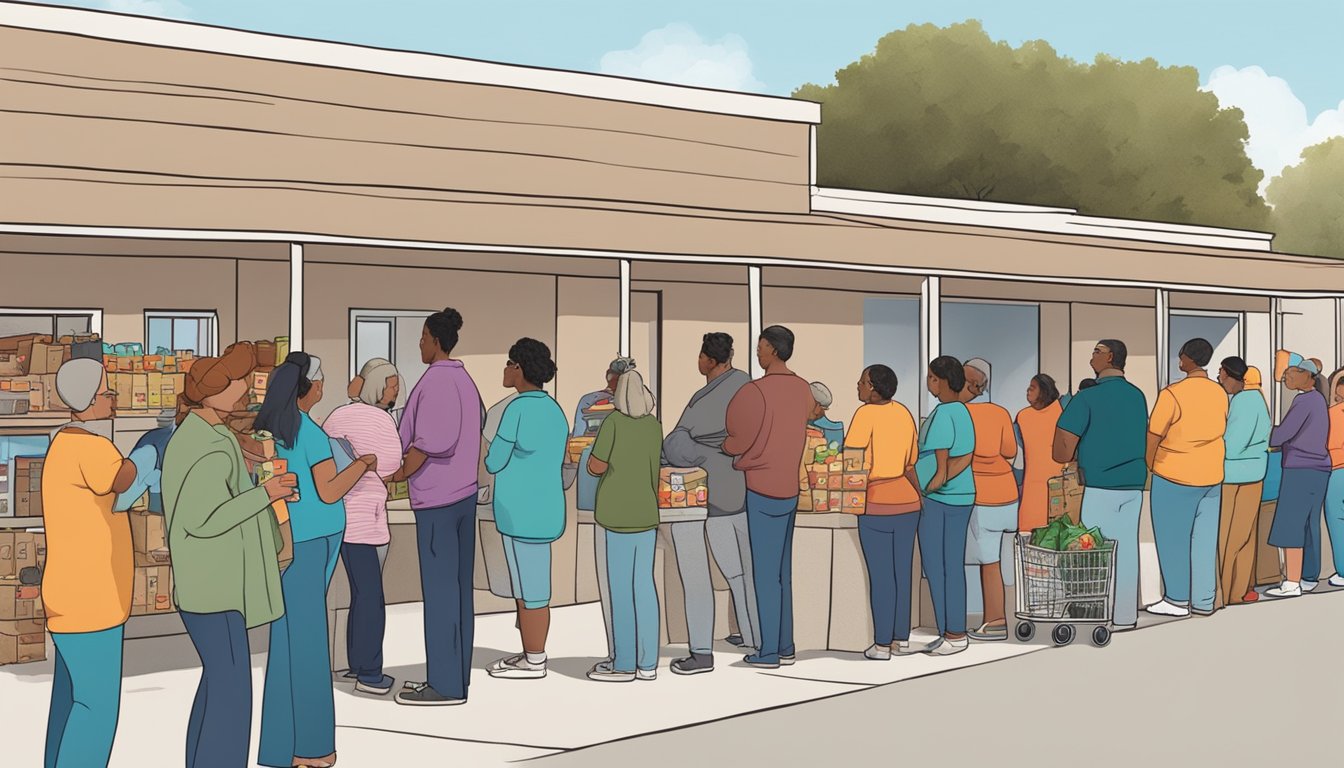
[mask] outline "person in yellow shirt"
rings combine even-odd
[[[46,741],[46,766],[55,768],[107,766],[117,728],[122,670],[123,628],[130,613],[134,560],[128,516],[112,511],[118,494],[131,488],[136,476],[135,464],[121,456],[111,439],[117,394],[107,388],[104,368],[98,360],[78,359],[66,362],[57,374],[57,393],[74,413],[72,422],[55,432],[45,461],[42,482],[48,555],[42,586],[48,626],[55,646],[55,665]]]
[[[865,466],[868,476],[865,512],[858,518],[860,541],[867,567],[874,629],[874,644],[865,653],[866,659],[889,660],[893,652],[902,656],[922,651],[910,646],[913,557],[922,507],[914,470],[918,454],[916,425],[912,416],[903,404],[893,401],[899,381],[890,367],[878,364],[863,370],[857,385],[858,397],[863,404],[855,414],[845,440],[845,448],[865,450]]]
[[[975,402],[990,386],[990,364],[982,359],[976,358],[965,362],[966,382],[961,397],[971,415],[975,436],[975,449],[971,467],[975,482],[976,497],[970,521],[965,563],[980,568],[983,601],[982,624],[968,635],[979,641],[1002,641],[1008,638],[1004,586],[1011,584],[1012,562],[1012,539],[1018,528],[1019,494],[1011,463],[1017,457],[1017,441],[1011,414],[1000,405],[988,401]]]
[[[1186,342],[1179,353],[1180,369],[1186,377],[1161,391],[1149,422],[1146,458],[1153,475],[1151,494],[1152,517],[1165,598],[1145,609],[1155,615],[1183,617],[1193,612],[1206,616],[1214,612],[1217,589],[1217,555],[1222,486],[1226,451],[1224,437],[1229,409],[1227,393],[1204,370],[1213,357],[1213,346],[1200,337]]]

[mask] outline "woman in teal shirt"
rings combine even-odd
[[[970,413],[959,397],[966,384],[963,366],[955,357],[943,356],[930,362],[927,378],[927,391],[939,401],[924,424],[920,434],[916,472],[924,502],[918,533],[924,575],[929,584],[940,639],[925,650],[932,655],[951,655],[966,650],[969,642],[966,636],[966,582],[964,561],[968,528],[975,499],[975,487],[971,466],[974,450],[974,429]]]
[[[269,431],[275,438],[277,455],[297,478],[298,500],[288,504],[293,542],[293,561],[281,576],[286,614],[271,624],[270,642],[263,700],[258,762],[265,767],[329,766],[335,763],[335,727],[326,603],[327,590],[337,562],[345,526],[343,498],[364,474],[377,468],[375,456],[361,456],[338,474],[328,437],[308,414],[324,393],[319,359],[296,351],[270,374],[266,398],[254,428]],[[392,682],[386,679],[382,683],[390,689]]]
[[[545,677],[547,669],[545,647],[550,623],[549,603],[551,595],[551,544],[564,533],[565,507],[562,472],[570,426],[560,406],[541,388],[553,379],[557,370],[548,347],[540,341],[524,337],[510,348],[502,383],[519,393],[506,407],[485,459],[485,469],[495,476],[493,502],[496,526],[502,536],[524,653],[501,658],[486,669],[493,678],[532,679]]]

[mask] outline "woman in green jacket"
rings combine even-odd
[[[162,489],[176,604],[203,665],[202,676],[188,722],[186,768],[237,767],[248,764],[252,698],[247,629],[271,623],[284,613],[277,556],[282,542],[272,503],[292,496],[297,481],[292,474],[279,476],[259,487],[254,484],[238,443],[223,421],[247,392],[246,380],[255,366],[255,352],[248,343],[230,346],[221,357],[197,359],[187,377],[178,407],[177,428],[167,446],[162,474]]]

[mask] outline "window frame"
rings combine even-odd
[[[19,317],[26,316],[47,316],[51,318],[52,325],[50,334],[53,339],[57,338],[57,326],[61,318],[70,317],[89,317],[89,333],[98,334],[102,339],[103,315],[103,309],[60,307],[62,308],[24,308],[0,306],[0,317],[11,316]]]
[[[150,329],[152,320],[168,320],[170,324],[170,337],[175,336],[175,321],[182,320],[206,321],[207,325],[204,334],[198,329],[197,337],[199,342],[203,335],[207,343],[207,350],[193,350],[196,357],[212,357],[218,354],[219,346],[219,325],[218,312],[209,310],[151,309],[145,309],[143,313],[144,333],[143,337],[146,354],[153,354],[155,349],[151,347],[151,334]],[[176,350],[175,345],[169,344],[170,350]]]

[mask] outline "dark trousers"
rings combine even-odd
[[[385,599],[381,565],[377,545],[344,543],[341,547],[341,558],[348,577],[351,594],[347,628],[348,669],[363,682],[370,684],[381,683],[383,675],[383,648],[386,620]]]
[[[780,655],[791,656],[795,654],[793,619],[792,564],[794,524],[798,499],[776,499],[747,491],[748,530],[751,549],[754,581],[760,624],[760,646],[757,657],[767,663],[778,662]]]
[[[924,575],[928,581],[939,635],[964,634],[966,630],[966,615],[967,591],[965,567],[965,551],[972,506],[951,506],[926,497],[918,526],[918,535]]]
[[[445,507],[415,510],[415,514],[422,589],[428,684],[439,694],[456,699],[466,699],[470,676],[474,634],[474,603],[473,590],[476,524],[475,495]]]
[[[1302,581],[1316,582],[1320,581],[1322,566],[1322,526],[1323,510],[1319,508],[1313,508],[1311,514],[1308,516],[1303,551]]]
[[[893,641],[909,641],[911,629],[911,611],[914,549],[920,522],[920,512],[890,515],[861,515],[858,520],[859,536],[868,572],[875,645],[890,646]]]
[[[180,616],[196,649],[202,664],[202,675],[188,721],[186,763],[187,768],[240,768],[249,764],[250,730],[252,719],[252,683],[248,637],[242,613],[232,611],[223,613],[201,614],[181,612]]]

